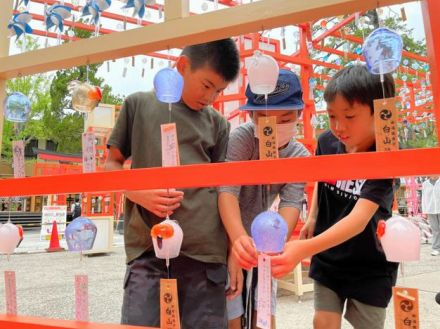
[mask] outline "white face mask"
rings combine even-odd
[[[288,144],[291,139],[296,136],[297,132],[297,122],[295,121],[296,122],[291,122],[283,124],[278,124],[276,125],[277,129],[277,136],[278,148],[279,148]],[[254,122],[255,129],[254,134],[255,137],[258,138],[258,125]]]
[[[296,136],[297,132],[297,121],[283,124],[277,124],[277,134],[278,148],[279,148],[288,144],[293,137]]]

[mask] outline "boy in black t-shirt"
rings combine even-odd
[[[392,287],[396,282],[398,264],[387,261],[376,235],[378,219],[388,219],[392,214],[393,188],[392,179],[372,180],[323,181],[316,184],[309,216],[307,222],[301,231],[300,240],[287,243],[284,253],[272,258],[272,272],[275,277],[280,277],[291,271],[302,259],[314,255],[311,262],[310,275],[315,281],[315,306],[314,329],[335,329],[341,327],[342,313],[346,305],[345,318],[357,329],[365,328],[374,329],[384,328],[385,312],[392,293]],[[324,92],[329,118],[330,130],[319,136],[316,155],[338,154],[375,151],[375,140],[373,99],[394,97],[396,87],[390,74],[385,75],[383,92],[379,76],[370,74],[364,65],[356,65],[342,70],[333,77]]]

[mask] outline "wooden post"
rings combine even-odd
[[[0,58],[5,57],[9,55],[9,37],[8,39],[9,32],[7,28],[8,23],[11,17],[13,8],[13,0],[3,0],[2,3],[0,13]],[[0,140],[0,158],[1,156],[2,144],[3,130],[4,116],[3,101],[6,96],[6,79],[0,78]]]
[[[183,18],[188,16],[189,14],[189,0],[165,0],[165,21],[169,21],[171,20]]]

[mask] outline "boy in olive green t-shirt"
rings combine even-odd
[[[160,222],[169,214],[178,221],[184,233],[184,237],[180,256],[171,261],[170,276],[178,279],[178,289],[182,328],[227,328],[225,289],[227,274],[226,263],[227,239],[218,213],[216,188],[195,188],[182,191],[162,189],[126,192],[124,236],[127,259],[127,269],[124,281],[124,296],[121,322],[125,324],[160,327],[159,279],[168,277],[165,261],[155,257],[150,234],[151,227]],[[183,77],[184,85],[181,102],[173,105],[171,121],[176,123],[181,164],[224,162],[229,132],[229,125],[225,118],[210,106],[216,98],[239,73],[239,54],[232,38],[207,43],[185,47],[176,63],[176,68]],[[106,170],[120,170],[127,159],[131,158],[133,168],[161,167],[161,142],[160,125],[169,122],[168,105],[157,100],[154,92],[132,94],[127,97],[108,143],[109,155],[106,164]]]

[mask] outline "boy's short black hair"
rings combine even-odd
[[[352,105],[356,102],[360,104],[368,105],[371,109],[371,113],[374,113],[374,106],[373,104],[375,99],[389,98],[395,96],[395,87],[394,80],[391,74],[385,74],[384,77],[383,90],[379,75],[375,75],[370,73],[365,65],[357,64],[343,69],[336,73],[330,81],[327,86],[324,93],[324,100],[328,103],[333,101],[338,94],[342,96]],[[384,89],[385,95],[382,93]]]
[[[191,68],[193,71],[206,65],[213,69],[216,73],[223,77],[226,82],[231,82],[237,77],[240,66],[240,59],[238,50],[235,43],[231,38],[227,38],[210,42],[188,46],[183,49],[181,55],[186,55],[189,59],[191,64]]]

